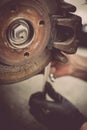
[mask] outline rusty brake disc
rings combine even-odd
[[[0,61],[5,64],[10,65],[25,64],[26,62],[30,62],[31,59],[37,57],[44,49],[48,43],[50,35],[50,20],[48,14],[48,10],[46,5],[44,2],[32,0],[31,1],[25,0],[21,0],[17,1],[12,1],[8,2],[1,7],[3,8],[0,8],[0,32],[1,30],[0,37]]]
[[[39,0],[3,0],[0,5],[0,84],[14,83],[15,82],[21,81],[27,78],[29,78],[41,72],[50,61],[54,59],[63,62],[67,61],[65,56],[61,54],[61,52],[65,52],[70,54],[75,53],[77,49],[77,45],[79,37],[79,33],[81,30],[81,18],[78,16],[71,14],[76,10],[75,6],[65,3],[64,0],[50,0],[43,0],[45,1]]]

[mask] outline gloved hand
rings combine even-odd
[[[32,114],[38,121],[42,123],[46,126],[47,126],[49,130],[79,130],[79,129],[83,123],[87,120],[85,116],[80,113],[70,102],[58,93],[52,88],[51,84],[47,82],[45,88],[44,92],[38,92],[32,95],[31,95],[29,103],[30,107],[30,110]],[[46,98],[46,94],[47,94],[54,100],[52,101],[48,101]]]

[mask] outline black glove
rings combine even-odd
[[[46,126],[47,126],[49,130],[79,130],[79,129],[84,122],[87,121],[86,117],[81,114],[69,101],[62,96],[56,92],[55,91],[50,84],[50,83],[47,82],[45,88],[44,92],[38,92],[32,95],[29,102],[30,108],[30,110],[32,114],[38,121],[42,123]],[[46,94],[47,94],[54,100],[52,101],[48,101],[46,98]]]

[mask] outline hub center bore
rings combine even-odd
[[[34,29],[31,23],[26,21],[27,20],[18,19],[20,20],[16,20],[12,22],[8,28],[7,33],[7,37],[10,47],[17,49],[21,49],[27,47],[29,45],[30,45],[34,35]]]

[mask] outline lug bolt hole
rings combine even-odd
[[[29,57],[29,52],[25,52],[24,55],[25,57]]]
[[[10,9],[13,14],[16,10],[16,6],[11,6]]]
[[[44,26],[45,25],[45,21],[43,20],[42,19],[39,23],[40,26]]]

